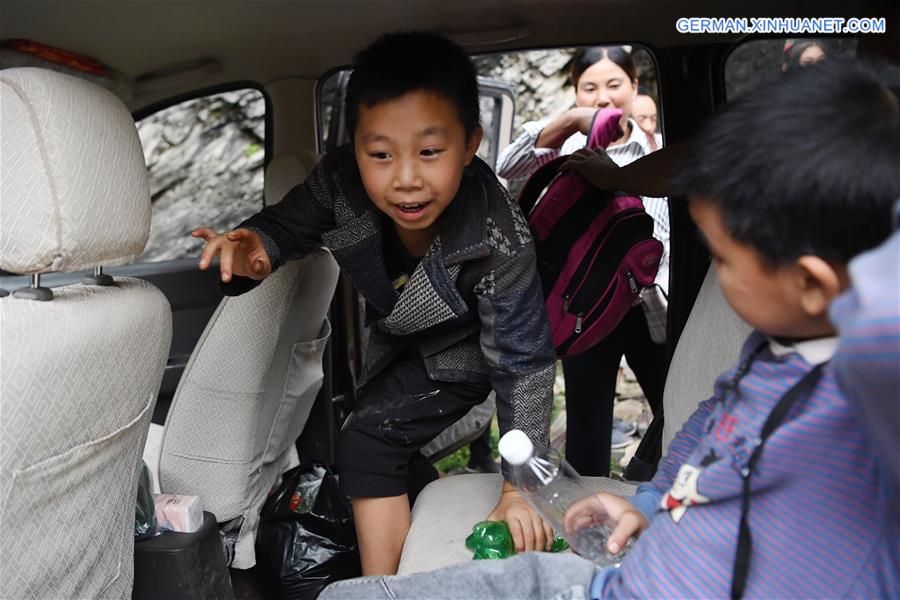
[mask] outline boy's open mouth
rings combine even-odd
[[[394,206],[400,214],[400,217],[406,219],[418,219],[425,212],[425,208],[430,203],[426,201],[424,202],[409,202],[402,204],[395,204]]]
[[[409,203],[399,204],[395,205],[397,209],[401,211],[402,213],[411,215],[416,214],[423,210],[428,203],[429,202],[423,202],[419,203]]]

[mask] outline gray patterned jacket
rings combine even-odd
[[[280,203],[266,208],[240,225],[260,234],[274,268],[288,260],[302,257],[321,245],[326,245],[367,303],[367,319],[373,320],[366,357],[366,380],[375,376],[405,348],[415,345],[421,351],[430,379],[441,381],[489,381],[496,393],[500,433],[512,427],[524,430],[535,444],[547,445],[555,366],[555,359],[540,284],[536,273],[534,247],[528,228],[519,208],[488,166],[477,158],[465,170],[459,191],[442,216],[441,231],[399,295],[393,288],[384,264],[380,220],[384,218],[365,193],[351,146],[345,146],[328,153],[302,184],[292,189]],[[222,286],[226,294],[240,294],[254,284],[237,277],[232,284]]]

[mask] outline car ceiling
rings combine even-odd
[[[455,39],[473,53],[610,42],[640,42],[659,47],[737,40],[737,36],[678,35],[673,24],[679,16],[861,16],[862,1],[765,0],[721,3],[712,1],[675,2],[664,0],[425,0],[286,1],[246,0],[217,1],[115,0],[80,1],[4,0],[0,5],[0,39],[25,38],[94,58],[121,73],[126,81],[169,65],[211,56],[222,63],[221,71],[198,80],[181,81],[163,92],[133,93],[128,101],[133,111],[162,97],[234,81],[254,81],[264,85],[286,78],[316,79],[330,69],[350,63],[354,52],[382,32],[419,29],[439,31]]]

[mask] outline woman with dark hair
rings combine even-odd
[[[824,42],[816,39],[800,39],[798,40],[790,39],[785,42],[783,53],[783,59],[782,70],[787,71],[792,69],[817,63],[825,60],[827,54]]]
[[[572,58],[570,80],[575,90],[575,107],[555,117],[523,124],[525,132],[499,154],[496,173],[509,181],[527,178],[542,165],[558,156],[569,154],[584,147],[593,116],[598,108],[612,107],[622,110],[621,126],[624,136],[610,145],[610,155],[619,157],[624,165],[647,153],[645,149],[632,147],[632,142],[640,131],[631,118],[632,103],[637,93],[638,72],[630,52],[620,46],[603,46],[582,49]]]
[[[635,373],[654,414],[660,414],[664,381],[665,346],[652,341],[643,308],[637,305],[629,312],[616,329],[602,342],[585,352],[563,360],[566,388],[566,457],[580,473],[591,476],[608,475],[610,466],[610,446],[620,448],[628,445],[634,429],[621,422],[614,424],[612,412],[619,369],[623,354]],[[653,151],[646,134],[633,119],[633,103],[638,93],[638,71],[630,52],[622,46],[601,46],[582,49],[573,57],[570,76],[575,92],[575,107],[555,117],[523,124],[525,132],[501,153],[497,165],[497,174],[511,182],[528,177],[542,165],[562,155],[570,154],[584,147],[594,114],[600,108],[612,107],[622,110],[621,122],[622,136],[607,147],[607,154],[618,166],[624,166]],[[645,209],[654,218],[654,236],[664,243],[664,253],[656,283],[665,292],[668,288],[668,251],[669,229],[668,206],[666,198],[644,198]]]

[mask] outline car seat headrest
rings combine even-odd
[[[318,160],[317,154],[308,150],[301,150],[301,154],[283,154],[271,160],[266,168],[264,190],[265,205],[270,206],[278,203],[294,187],[303,181],[315,165]]]
[[[50,70],[29,67],[0,70],[0,118],[4,137],[0,151],[0,268],[17,273],[39,273],[51,271],[74,271],[98,266],[127,262],[143,250],[149,235],[151,209],[148,177],[143,152],[132,115],[122,102],[110,92],[88,81]]]

